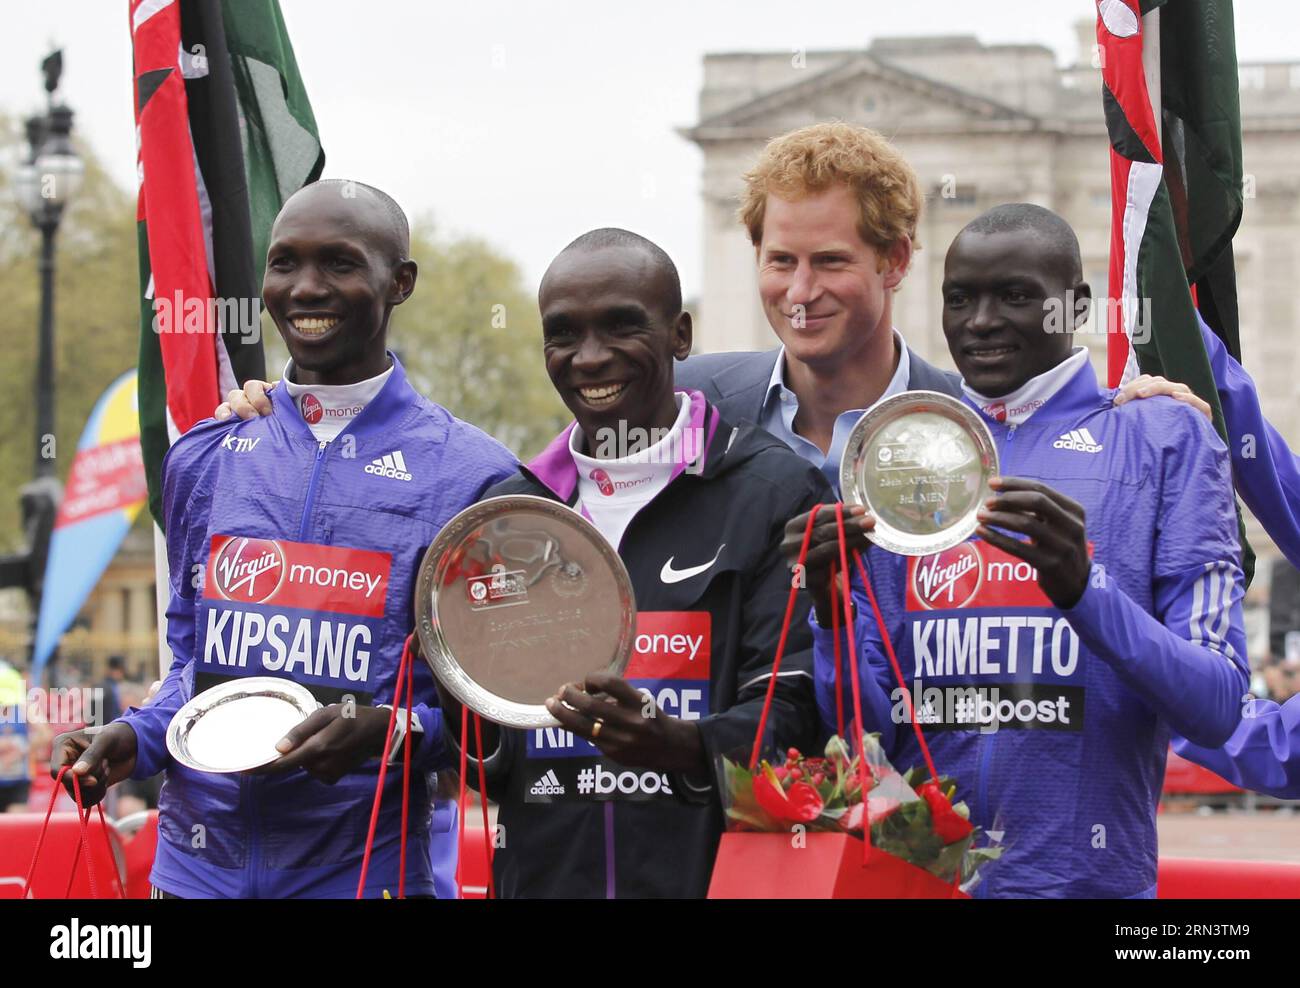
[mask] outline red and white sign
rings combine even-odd
[[[56,528],[139,503],[148,497],[139,437],[132,437],[79,450],[73,461],[65,494],[56,519]]]
[[[1018,607],[1049,608],[1053,606],[1037,582],[1037,571],[1033,566],[983,541],[976,540],[966,542],[940,553],[908,559],[907,611]]]
[[[300,407],[302,414],[306,422],[310,424],[316,424],[320,422],[323,416],[323,407],[320,401],[312,393],[308,393],[302,396]]]
[[[628,680],[697,679],[708,680],[710,671],[711,641],[711,615],[706,611],[644,611],[637,614],[634,650],[625,673]]]
[[[215,535],[212,540],[206,575],[205,597],[247,603],[345,613],[382,618],[391,564],[390,553],[229,535]]]

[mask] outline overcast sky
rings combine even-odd
[[[700,152],[674,130],[695,121],[704,52],[846,48],[888,36],[971,33],[987,43],[1038,42],[1055,49],[1061,63],[1074,61],[1074,19],[1095,16],[1088,0],[926,0],[922,2],[818,0],[801,10],[788,0],[661,0],[652,4],[595,0],[446,3],[439,0],[280,0],[326,149],[326,175],[363,180],[391,192],[412,215],[431,214],[445,230],[482,236],[519,262],[532,286],[557,250],[585,229],[605,225],[627,226],[658,241],[679,263],[687,296],[699,291],[701,262]],[[38,63],[52,42],[65,49],[64,95],[77,114],[76,124],[124,186],[135,186],[128,0],[60,0],[25,4],[0,37],[0,109],[25,113],[42,105]],[[1239,60],[1300,60],[1300,5],[1294,0],[1242,0],[1235,5]]]

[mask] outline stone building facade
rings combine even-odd
[[[1100,68],[1094,67],[1095,26],[1090,20],[1079,24],[1075,63],[1061,68],[1050,48],[1032,44],[983,44],[970,35],[877,40],[862,49],[707,54],[697,123],[681,132],[703,150],[704,266],[696,336],[702,351],[767,349],[776,342],[758,304],[754,251],[735,216],[741,176],[768,138],[820,120],[839,119],[872,127],[889,137],[916,168],[927,196],[918,235],[922,249],[895,299],[895,323],[917,351],[940,366],[951,367],[940,327],[940,287],[945,249],[962,226],[992,205],[1010,201],[1030,201],[1055,210],[1071,223],[1079,235],[1086,275],[1096,297],[1106,294],[1110,228],[1109,145],[1102,109]],[[1300,62],[1240,65],[1246,207],[1235,245],[1244,361],[1259,383],[1266,413],[1295,447],[1300,450],[1300,308],[1294,286],[1300,283],[1300,167]],[[1097,333],[1083,336],[1104,374],[1104,315],[1098,312]],[[1251,527],[1253,541],[1263,539],[1258,526]]]

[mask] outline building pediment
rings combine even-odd
[[[1038,119],[1023,111],[969,91],[900,68],[870,54],[859,53],[830,68],[758,96],[706,118],[682,133],[697,142],[783,132],[818,120],[845,119],[890,134],[906,129],[979,129],[981,124],[1003,127],[1038,126]]]

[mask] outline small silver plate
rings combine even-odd
[[[840,464],[841,493],[845,503],[865,506],[876,518],[875,530],[867,537],[883,548],[896,554],[919,556],[939,552],[967,540],[978,525],[976,513],[990,493],[989,482],[999,471],[998,455],[990,432],[978,414],[957,399],[935,391],[910,391],[882,400],[862,415],[849,436]]]
[[[172,718],[166,736],[168,750],[177,762],[196,771],[221,774],[241,772],[268,764],[281,756],[275,744],[321,705],[304,686],[291,680],[275,677],[243,677],[222,682],[191,698]]]
[[[470,709],[503,726],[529,728],[557,726],[543,703],[566,683],[582,681],[588,673],[605,670],[621,676],[631,657],[637,611],[630,579],[618,553],[589,521],[567,506],[545,498],[528,495],[508,495],[485,500],[462,511],[444,526],[423,557],[416,589],[416,621],[422,651],[442,685]]]

